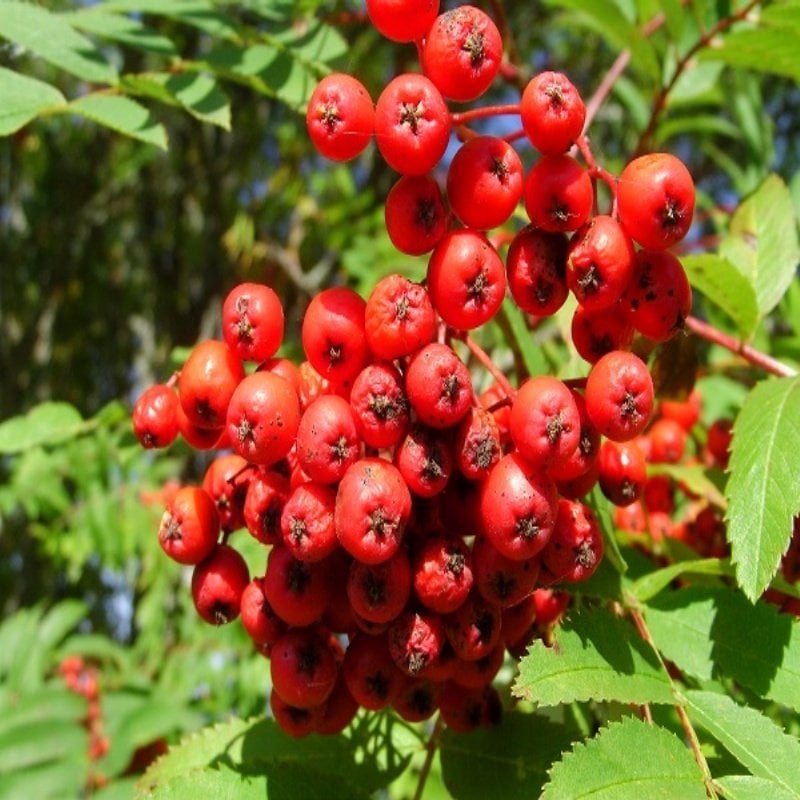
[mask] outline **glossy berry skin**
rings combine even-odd
[[[405,175],[423,175],[431,171],[444,154],[449,140],[451,125],[449,112],[440,92],[428,78],[417,73],[406,73],[397,76],[388,83],[379,97],[376,105],[375,132],[377,146],[386,163],[394,170]]]
[[[365,458],[358,461],[347,470],[338,487],[335,512],[336,529],[340,544],[353,557],[367,564],[378,564],[391,558],[399,549],[411,512],[411,495],[399,471],[390,463],[380,458]]]
[[[366,301],[365,316],[365,332],[370,351],[378,358],[388,361],[412,354],[425,345],[433,341],[436,333],[436,315],[427,288],[398,274],[393,274],[381,279],[376,285]]]
[[[448,217],[440,187],[436,180],[429,175],[402,175],[387,194],[384,211],[386,230],[394,246],[402,252],[411,255],[420,255],[430,251],[444,235],[447,229]]]
[[[298,396],[293,387],[283,378],[271,372],[255,372],[243,379],[232,395],[227,414],[227,431],[233,450],[248,461],[257,464],[268,466],[282,459],[294,444],[300,420],[300,408]]]
[[[641,450],[634,441],[618,443],[608,440],[601,445],[598,461],[599,472],[598,481],[604,495],[616,506],[627,506],[639,499],[642,494],[647,478],[647,463]]]
[[[677,421],[666,418],[660,418],[655,421],[648,432],[650,443],[650,462],[655,463],[668,463],[677,464],[684,458],[687,440],[687,432]]]
[[[168,447],[178,435],[178,421],[177,416],[179,400],[175,390],[165,384],[154,384],[146,389],[137,400],[132,411],[132,424],[135,436],[143,447],[147,449]]]
[[[240,604],[241,619],[243,626],[254,643],[258,645],[272,645],[287,629],[286,623],[278,617],[267,601],[263,584],[263,578],[253,578],[243,591]]]
[[[229,348],[243,361],[262,362],[272,357],[281,345],[284,331],[284,316],[282,304],[276,293],[268,285],[252,283],[242,283],[233,288],[226,297],[222,310],[222,322],[223,336]]]
[[[573,315],[571,326],[571,338],[577,352],[585,361],[594,364],[602,357],[613,350],[625,350],[632,344],[634,333],[633,325],[624,307],[618,302],[610,307],[592,311],[578,304]]]
[[[616,220],[606,215],[596,215],[576,232],[571,240],[567,262],[567,283],[580,304],[586,309],[597,310],[610,307],[618,301],[630,282],[634,267],[634,249],[629,236]]]
[[[228,405],[235,390],[245,375],[241,362],[224,342],[212,339],[203,341],[195,345],[181,370],[178,383],[181,406],[188,420],[191,424],[201,428],[221,429],[225,423]]]
[[[647,367],[642,360],[635,355],[625,351],[612,351],[597,361],[588,375],[585,395],[587,410],[590,418],[598,431],[613,441],[629,441],[644,430],[652,414],[654,398],[653,382]]]
[[[555,465],[551,465],[548,469],[549,474],[557,481],[571,481],[588,473],[596,463],[599,454],[601,437],[588,415],[584,396],[574,389],[570,389],[574,401],[578,411],[580,433],[578,445],[568,459]]]
[[[527,379],[520,388],[512,405],[510,419],[510,433],[519,453],[532,464],[546,467],[564,462],[571,457],[578,445],[580,437],[580,418],[577,406],[570,390],[563,382],[551,376],[543,375]]]
[[[502,717],[502,704],[497,689],[490,685],[479,688],[467,688],[451,680],[444,684],[440,700],[440,710],[441,718],[450,729],[459,733],[467,733],[499,723]]]
[[[250,580],[247,565],[240,553],[227,544],[218,544],[209,556],[194,568],[191,584],[192,597],[196,609],[201,618],[210,624],[218,625],[228,623],[239,617],[241,598]]]
[[[338,669],[334,653],[320,630],[312,629],[289,630],[274,643],[270,656],[270,671],[274,690],[287,703],[297,708],[308,709],[320,706],[332,692],[338,675]]]
[[[636,254],[634,269],[629,286],[622,299],[627,314],[636,330],[653,341],[664,342],[682,329],[692,307],[692,290],[687,276],[679,260],[669,252],[642,251]]]
[[[457,424],[467,413],[472,404],[474,394],[472,388],[470,376],[466,366],[452,349],[444,344],[433,343],[421,349],[411,360],[406,372],[406,392],[410,403],[422,422],[434,428],[446,428]]]
[[[351,563],[347,580],[347,594],[352,608],[361,618],[373,623],[386,623],[396,618],[404,609],[411,593],[412,575],[409,558],[404,549],[400,549],[396,554],[389,559],[377,565],[367,565],[355,560]]]
[[[439,14],[439,0],[366,0],[366,8],[372,25],[385,37],[397,42],[412,42],[423,38]]]
[[[454,460],[449,439],[441,431],[414,423],[395,453],[394,462],[411,492],[418,497],[433,497],[443,490],[451,476],[454,466]]]
[[[345,399],[336,395],[322,395],[312,402],[302,415],[297,432],[296,451],[299,464],[306,474],[315,482],[323,484],[332,484],[338,482],[348,467],[357,460],[361,453],[361,444],[351,406]]]
[[[306,709],[299,708],[284,701],[273,688],[270,693],[269,704],[271,713],[275,721],[283,733],[295,739],[301,739],[306,737],[317,730],[318,720],[322,712],[322,705]]]
[[[358,632],[351,640],[346,651],[342,665],[342,673],[348,689],[355,700],[365,709],[376,711],[387,707],[393,702],[407,682],[407,678],[396,665],[390,655],[387,634],[371,635]]]
[[[532,223],[543,230],[550,232],[565,232],[574,231],[581,227],[588,219],[592,209],[594,194],[591,180],[587,171],[572,157],[565,154],[553,156],[544,156],[537,161],[529,172],[524,187],[523,197],[526,211]]]
[[[315,295],[307,308],[302,322],[301,335],[304,352],[311,366],[324,378],[334,382],[342,383],[353,379],[366,364],[369,356],[365,333],[365,301],[354,291],[346,287],[333,287],[324,290]]]
[[[492,469],[482,487],[480,499],[480,517],[484,533],[498,551],[510,559],[519,560],[533,558],[544,548],[552,532],[556,511],[557,495],[554,483],[541,468],[533,466],[516,453],[504,455]]]
[[[691,431],[700,419],[702,411],[702,396],[700,391],[696,386],[685,400],[676,400],[663,399],[659,406],[659,412],[661,416],[678,422],[687,432]]]
[[[497,27],[487,14],[474,6],[463,5],[439,15],[427,33],[421,56],[422,70],[446,97],[459,102],[467,102],[475,99],[486,91],[499,70],[502,57],[503,43]]]
[[[445,633],[450,644],[458,657],[468,662],[484,658],[500,641],[501,616],[499,607],[486,601],[479,593],[473,592],[457,610],[443,618]]]
[[[372,101],[366,88],[355,78],[345,73],[335,73],[325,77],[316,85],[308,104],[306,114],[306,124],[309,136],[317,151],[327,158],[336,161],[345,161],[353,159],[363,151],[369,143],[373,134],[375,113]]]
[[[591,510],[584,503],[563,499],[559,501],[556,523],[551,539],[542,554],[542,561],[545,568],[555,579],[570,582],[579,582],[588,579],[598,567],[603,555],[603,540],[598,523]]]
[[[281,541],[280,519],[289,493],[289,483],[285,476],[271,470],[259,469],[250,478],[243,508],[243,515],[246,527],[251,535],[264,545],[271,545]]]
[[[447,176],[447,195],[452,211],[465,226],[481,230],[495,228],[508,220],[521,199],[524,179],[522,162],[513,147],[502,138],[490,136],[479,136],[469,140],[460,147],[450,163]]]
[[[215,505],[209,494],[200,488],[193,486],[187,486],[179,489],[168,504],[160,523],[158,534],[159,543],[166,554],[171,558],[181,564],[190,565],[198,564],[209,556],[216,546],[220,528],[219,519]]]
[[[191,422],[184,411],[182,405],[178,403],[176,414],[176,420],[179,434],[186,443],[195,450],[204,451],[214,449],[220,446],[227,446],[227,436],[224,427],[207,428],[198,426]]]
[[[692,177],[682,161],[668,153],[653,153],[636,158],[626,166],[619,177],[618,190],[618,209],[621,222],[631,237],[644,248],[651,250],[665,250],[684,238],[692,222],[695,200],[695,191]]]
[[[252,469],[244,459],[234,454],[220,455],[210,463],[203,478],[202,487],[215,502],[222,529],[228,532],[244,527],[243,509],[248,489],[249,480]]]
[[[534,76],[526,86],[523,92],[520,105],[521,121],[526,134],[533,145],[540,153],[547,155],[557,155],[568,150],[582,132],[586,114],[585,104],[576,88],[563,73],[548,71]]]
[[[408,722],[421,722],[432,717],[438,708],[439,697],[441,692],[441,684],[425,679],[410,679],[405,684],[402,690],[392,704],[393,709],[403,719]]]
[[[444,615],[454,611],[466,600],[473,585],[472,551],[460,536],[433,535],[425,538],[413,556],[413,584],[416,597],[426,608]]]
[[[539,563],[537,558],[520,560],[509,559],[497,550],[487,537],[477,536],[472,550],[476,590],[487,602],[501,608],[507,608],[521,602],[534,591],[539,572]]]
[[[567,241],[563,233],[549,233],[529,225],[516,234],[509,247],[506,259],[508,286],[515,303],[525,312],[540,317],[552,316],[564,304],[569,293],[566,278]]]
[[[367,446],[377,448],[390,448],[396,446],[405,436],[410,421],[409,404],[404,389],[402,377],[396,368],[389,363],[374,363],[367,366],[355,379],[350,396],[350,402],[358,434]]]
[[[334,521],[335,489],[329,486],[311,482],[302,484],[294,488],[288,497],[282,511],[280,525],[283,542],[296,559],[311,563],[320,561],[333,553],[338,544]]]
[[[444,321],[452,327],[462,330],[470,330],[485,324],[495,315],[503,301],[506,284],[504,263],[484,234],[468,228],[456,230],[444,237],[434,250],[429,260],[427,272],[427,285],[432,303]]]
[[[733,421],[729,418],[718,418],[709,427],[706,446],[709,453],[718,466],[726,468],[729,460],[730,452],[733,436]]]
[[[299,561],[284,544],[272,546],[267,562],[267,566],[263,581],[263,592],[275,614],[290,626],[297,627],[312,625],[320,619],[331,594],[328,562],[324,561],[312,563]]]

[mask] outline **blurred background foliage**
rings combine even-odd
[[[0,116],[0,269],[0,418],[5,421],[0,440],[0,797],[130,794],[130,763],[137,748],[231,713],[258,713],[265,708],[267,669],[237,627],[209,633],[192,612],[186,574],[161,557],[154,533],[162,508],[164,483],[201,476],[206,461],[178,444],[159,458],[142,451],[129,430],[128,410],[143,387],[167,378],[179,364],[181,349],[217,332],[222,298],[243,279],[268,282],[282,298],[287,312],[286,353],[298,355],[297,326],[310,296],[322,286],[345,282],[365,293],[379,277],[396,270],[421,278],[425,262],[396,253],[384,232],[382,202],[395,177],[371,147],[354,165],[333,165],[314,154],[306,136],[302,112],[315,80],[332,69],[358,74],[376,98],[390,75],[417,68],[415,49],[383,41],[366,23],[362,3],[312,0],[108,0],[99,3],[56,0],[34,4],[0,0],[0,97],[11,97],[16,75],[54,87],[65,101],[35,109],[21,125]],[[787,24],[774,57],[748,64],[753,43],[692,53],[690,65],[672,87],[673,71],[703,33],[746,4],[729,0],[646,0],[517,2],[478,2],[496,18],[519,72],[494,87],[482,103],[514,101],[529,76],[545,68],[563,70],[588,98],[618,58],[629,59],[589,131],[595,155],[614,173],[639,149],[670,149],[688,163],[702,196],[690,250],[712,243],[738,201],[774,172],[783,177],[800,209],[798,87],[800,32]],[[92,41],[99,58],[114,69],[110,95],[133,99],[146,114],[143,125],[108,126],[80,111],[79,98],[107,94],[109,88],[19,39],[12,24],[32,8],[47,12]],[[91,767],[113,782],[87,784],[85,713],[56,673],[62,657],[77,652],[100,669],[109,752]],[[762,335],[774,353],[798,359],[800,290],[793,286]],[[519,314],[481,334],[498,349],[511,330],[530,364],[554,371],[566,355],[559,343],[531,349]],[[729,35],[771,34],[786,3],[753,3],[767,20]],[[716,396],[716,406],[739,402],[741,387]],[[509,132],[514,124],[500,117],[478,129]],[[45,425],[21,416],[45,404]],[[717,310],[707,309],[716,324],[731,326]],[[264,557],[254,547],[251,564]]]

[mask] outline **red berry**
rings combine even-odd
[[[312,480],[319,483],[330,484],[338,482],[348,467],[358,459],[362,447],[352,409],[347,401],[336,395],[322,395],[311,403],[301,417],[297,433],[296,450],[299,465]]]
[[[597,521],[589,508],[580,502],[563,499],[559,501],[557,519],[553,534],[542,554],[542,562],[552,576],[557,580],[564,580],[570,582],[578,582],[588,579],[598,567],[603,553],[603,539]]]
[[[274,611],[266,598],[263,582],[263,578],[254,578],[245,588],[242,594],[240,605],[241,619],[243,626],[256,645],[271,645],[286,631],[287,625]]]
[[[629,316],[619,304],[593,311],[585,308],[579,304],[576,308],[571,323],[571,337],[576,350],[581,357],[588,362],[594,364],[603,356],[614,350],[623,350],[629,347],[633,341],[634,329]]]
[[[377,283],[366,302],[365,321],[367,342],[372,353],[380,359],[390,360],[410,355],[434,339],[436,332],[436,315],[426,288],[398,274],[392,274],[382,279]]]
[[[441,431],[415,424],[395,452],[394,462],[411,492],[420,497],[431,497],[440,493],[447,483],[453,470],[454,462],[450,442]]]
[[[309,100],[306,113],[306,125],[311,140],[317,150],[325,157],[335,161],[346,161],[354,158],[362,152],[369,143],[374,129],[375,113],[372,101],[368,92],[361,82],[348,74],[334,73],[323,78],[316,86]]]
[[[441,684],[425,679],[408,679],[392,704],[393,708],[401,718],[408,722],[421,722],[430,718],[437,711],[441,689]]]
[[[551,232],[564,232],[577,230],[587,221],[591,212],[594,198],[592,183],[588,173],[576,160],[567,155],[542,156],[529,172],[524,187],[524,202],[527,213],[532,223],[543,230]]]
[[[575,87],[563,73],[548,71],[537,75],[529,81],[522,95],[520,106],[521,121],[526,134],[535,148],[544,155],[557,155],[566,151],[581,134],[586,116],[586,110],[583,100]]]
[[[412,42],[423,38],[438,15],[439,7],[439,0],[366,0],[366,7],[370,20],[375,28],[385,37],[398,42]]]
[[[570,390],[578,411],[580,431],[578,445],[569,458],[562,462],[549,466],[548,473],[558,482],[574,480],[589,473],[596,462],[600,447],[600,435],[589,417],[583,395],[574,390]]]
[[[229,623],[239,616],[242,595],[250,580],[246,563],[238,551],[225,544],[218,544],[209,556],[194,568],[191,585],[192,595],[195,607],[202,619],[208,623],[217,625]]]
[[[393,661],[402,672],[411,677],[425,677],[424,672],[426,668],[434,664],[438,658],[445,640],[445,635],[440,616],[432,612],[409,610],[396,619],[388,629],[389,652]]]
[[[411,360],[406,371],[406,391],[408,399],[420,420],[431,427],[446,428],[457,424],[467,413],[472,404],[474,395],[469,372],[466,366],[452,349],[444,344],[432,343],[418,351]]]
[[[643,247],[650,250],[664,250],[681,240],[687,233],[692,221],[695,201],[694,183],[688,170],[678,158],[666,153],[653,153],[636,158],[626,166],[620,176],[618,184],[618,207],[620,219],[630,236]]]
[[[404,436],[409,424],[409,404],[404,390],[402,377],[395,367],[388,363],[375,363],[366,367],[355,379],[350,396],[350,402],[358,434],[367,446],[377,448],[391,448],[398,444]]]
[[[161,519],[158,534],[159,543],[168,556],[179,563],[189,565],[196,564],[206,559],[216,546],[220,528],[219,519],[215,505],[209,494],[199,487],[187,486],[177,490]]]
[[[709,427],[706,446],[709,452],[716,463],[723,468],[727,468],[733,435],[733,420],[726,418],[718,418]]]
[[[502,704],[497,689],[490,685],[479,688],[467,688],[451,680],[444,684],[440,700],[440,711],[442,719],[449,728],[460,733],[468,733],[482,727],[499,723],[502,716]]]
[[[267,566],[263,581],[263,591],[274,612],[289,625],[300,627],[314,624],[321,618],[331,593],[329,563],[325,561],[310,563],[298,560],[284,544],[272,546],[267,562]]]
[[[635,442],[621,442],[605,441],[601,447],[598,462],[599,471],[598,480],[603,494],[616,506],[626,506],[639,499],[642,494],[647,477],[647,465],[644,455]]]
[[[648,432],[651,447],[649,460],[653,463],[669,463],[676,464],[682,460],[685,452],[687,437],[687,432],[677,421],[665,418],[661,418],[655,421]]]
[[[223,341],[213,340],[206,340],[195,345],[181,370],[178,382],[181,406],[191,424],[203,428],[221,429],[225,423],[228,405],[235,390],[245,375],[241,362]]]
[[[420,255],[430,251],[444,235],[447,229],[447,214],[439,185],[430,175],[402,175],[388,193],[385,204],[385,226],[390,239],[397,249],[409,255]]]
[[[227,413],[227,431],[233,450],[251,463],[268,466],[282,459],[294,444],[300,420],[300,406],[298,396],[294,389],[286,380],[271,372],[256,372],[245,377],[237,387],[231,398]]]
[[[271,712],[277,724],[284,733],[294,738],[303,738],[316,731],[318,718],[321,713],[322,705],[308,709],[299,708],[291,705],[282,699],[273,687],[270,693],[269,703]]]
[[[221,526],[224,531],[233,531],[245,526],[243,511],[252,469],[244,459],[234,453],[217,457],[209,465],[203,479],[202,486],[215,503],[219,517]]]
[[[444,321],[452,327],[463,330],[471,330],[489,321],[500,308],[505,294],[505,268],[499,256],[484,234],[471,229],[459,229],[445,236],[433,251],[429,260],[427,272],[427,285],[432,303]]]
[[[281,540],[280,520],[289,491],[289,485],[285,476],[273,471],[259,469],[250,478],[243,508],[243,515],[247,529],[257,540],[264,544],[275,544]]]
[[[389,559],[377,565],[367,565],[355,560],[351,564],[347,580],[347,594],[353,609],[361,618],[373,623],[385,623],[395,619],[403,610],[411,593],[412,575],[408,556],[404,549],[400,549],[396,554]]]
[[[294,488],[287,499],[282,512],[280,525],[283,542],[296,559],[307,562],[318,562],[332,554],[337,547],[338,542],[334,522],[334,513],[336,493],[332,487],[311,482],[302,484]]]
[[[520,602],[533,592],[539,572],[538,558],[518,560],[508,558],[497,550],[487,537],[477,536],[472,551],[474,566],[475,584],[478,592],[486,601],[501,608],[506,608]]]
[[[509,247],[506,262],[509,289],[514,300],[521,310],[539,317],[550,316],[562,306],[569,294],[566,279],[567,240],[562,233],[548,233],[532,225],[524,228],[515,236]]]
[[[449,111],[437,87],[426,77],[417,73],[406,73],[396,77],[387,84],[377,101],[375,120],[376,143],[381,154],[391,168],[404,175],[423,175],[431,171],[444,154],[449,140],[451,124]]]
[[[394,662],[389,653],[388,637],[385,633],[374,636],[359,632],[351,639],[342,664],[342,673],[346,684],[353,698],[363,707],[369,710],[379,710],[388,706],[393,702],[407,682],[407,678]]]
[[[627,441],[634,438],[645,429],[652,413],[654,392],[652,379],[645,363],[634,354],[623,351],[611,351],[596,362],[588,376],[585,395],[588,414],[598,431],[614,441]]]
[[[700,418],[702,409],[702,396],[699,389],[695,387],[688,396],[685,401],[663,399],[659,406],[659,412],[662,417],[675,420],[687,431],[691,431]]]
[[[596,310],[608,308],[617,302],[630,282],[634,266],[634,250],[631,240],[619,223],[610,216],[597,215],[575,233],[570,244],[567,265],[567,283],[581,305],[587,309]]]
[[[284,315],[282,305],[277,295],[269,286],[253,283],[243,283],[233,288],[223,303],[222,316],[223,335],[228,346],[240,359],[261,362],[272,357],[281,345],[284,329]]]
[[[502,58],[503,44],[498,28],[487,14],[474,6],[462,5],[437,17],[427,34],[421,55],[423,71],[446,97],[461,102],[467,102],[475,99],[485,92],[498,72]]]
[[[134,433],[142,446],[148,449],[166,447],[174,441],[178,434],[178,409],[179,401],[178,396],[172,388],[164,384],[156,384],[147,388],[136,401],[132,413],[132,422]]]
[[[301,709],[309,709],[322,705],[332,692],[338,676],[338,669],[334,651],[320,630],[312,629],[289,630],[274,643],[270,656],[270,671],[274,691],[288,704]]]
[[[555,519],[557,496],[553,482],[540,468],[532,466],[518,454],[512,453],[505,456],[493,467],[482,488],[480,504],[480,515],[485,535],[500,552],[508,558],[519,560],[529,559],[538,554],[546,544],[551,535]]]
[[[471,480],[482,480],[486,478],[490,470],[502,455],[502,450],[499,426],[493,414],[485,409],[473,406],[459,424],[454,445],[454,453],[456,464],[462,475]]]
[[[490,136],[479,136],[468,141],[458,149],[449,166],[447,176],[447,195],[453,213],[468,227],[484,230],[497,227],[508,220],[521,199],[524,180],[522,162],[513,147],[502,138]]]
[[[446,614],[456,610],[464,601],[468,595],[473,584],[472,554],[469,548],[462,538],[453,536],[435,535],[425,538],[416,552],[413,561],[413,583],[416,596],[425,607],[442,614]]]
[[[399,548],[411,513],[411,495],[399,471],[389,462],[379,458],[365,458],[358,461],[347,470],[338,487],[335,514],[336,531],[341,545],[355,558],[367,564],[376,564],[387,560],[393,556]]]
[[[313,298],[304,315],[301,333],[303,348],[310,365],[324,378],[339,383],[352,380],[367,363],[369,356],[365,334],[365,302],[354,290],[344,287],[333,287],[322,291]]]

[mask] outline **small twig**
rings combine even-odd
[[[431,770],[434,759],[444,725],[441,715],[437,715],[433,729],[425,747],[426,751],[425,760],[421,768],[417,785],[413,800],[422,800],[424,793],[426,783]]]
[[[781,377],[794,377],[798,375],[797,370],[743,342],[723,332],[694,316],[688,316],[685,321],[685,326],[696,335],[712,343],[719,345],[740,356],[749,363],[760,368],[769,373]]]
[[[683,729],[693,753],[695,760],[703,775],[706,792],[710,800],[719,800],[707,761],[701,747],[699,740],[683,705],[677,689],[666,665],[651,635],[644,619],[640,612],[634,608],[629,608],[629,612],[641,637],[654,651],[668,679],[671,691],[675,700],[675,708]]]
[[[508,379],[499,369],[485,350],[468,334],[464,332],[453,335],[464,342],[472,354],[493,377],[501,389],[508,398],[513,401],[516,395],[516,391]]]

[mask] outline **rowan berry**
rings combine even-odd
[[[393,708],[402,719],[410,723],[421,722],[430,718],[438,710],[439,697],[441,693],[441,683],[419,678],[417,679],[408,679],[392,704]]]
[[[583,395],[574,389],[569,389],[578,411],[579,427],[579,437],[577,446],[570,456],[566,460],[548,467],[548,472],[557,482],[574,480],[588,473],[597,461],[600,445],[600,435],[591,420],[586,409],[586,403]]]
[[[222,328],[224,338],[228,346],[241,360],[262,362],[272,357],[281,345],[284,331],[284,314],[281,302],[274,290],[267,285],[254,283],[242,283],[233,288],[226,297],[222,309]]]
[[[246,460],[235,454],[220,455],[210,463],[203,478],[202,487],[214,501],[219,517],[222,530],[228,532],[244,527],[243,510],[252,469]]]
[[[280,729],[290,737],[298,739],[303,738],[316,731],[318,718],[321,713],[322,706],[305,709],[291,705],[282,699],[274,688],[270,692],[269,704],[272,715]]]
[[[603,493],[614,505],[625,506],[639,499],[642,494],[647,477],[647,463],[642,452],[634,441],[617,443],[609,440],[604,442],[601,447],[598,462],[599,471],[598,482]]]
[[[461,733],[469,733],[481,727],[498,724],[502,717],[502,704],[497,689],[490,685],[475,689],[464,687],[450,679],[444,685],[440,699],[440,714],[446,725],[454,731]]]
[[[366,0],[366,7],[371,23],[383,36],[397,42],[412,42],[423,38],[439,13],[439,0]]]
[[[452,473],[454,465],[451,443],[442,431],[413,423],[408,433],[395,451],[394,462],[411,492],[419,497],[431,497],[440,493],[444,488]]]
[[[648,435],[650,442],[650,462],[655,463],[667,463],[678,464],[683,458],[685,453],[687,440],[687,432],[677,421],[666,418],[660,418],[655,421],[648,431]]]
[[[480,481],[486,478],[490,470],[502,455],[502,449],[499,426],[493,414],[485,409],[473,406],[459,424],[456,433],[453,449],[456,464],[462,475],[470,480]]]
[[[590,310],[578,304],[574,312],[571,324],[571,338],[577,352],[585,361],[594,364],[603,356],[614,350],[624,350],[631,346],[634,335],[634,328],[629,316],[620,304],[598,310]]]
[[[528,173],[524,187],[523,194],[526,211],[532,223],[543,230],[550,232],[565,232],[577,230],[587,221],[591,212],[594,198],[592,183],[587,171],[571,156],[565,154],[553,156],[542,156]]]
[[[179,432],[177,415],[179,402],[178,396],[174,390],[165,384],[154,384],[146,389],[139,397],[134,405],[132,413],[132,424],[135,436],[145,449],[167,447],[174,441]]]
[[[506,258],[506,266],[509,290],[515,302],[522,311],[540,317],[551,316],[563,305],[569,293],[566,281],[567,240],[563,233],[549,233],[530,224],[517,233],[511,243]]]
[[[358,633],[351,638],[342,663],[342,673],[346,684],[352,696],[363,708],[375,711],[388,707],[399,695],[408,679],[395,663],[390,655],[387,634],[383,633],[375,636],[364,633]]]
[[[469,594],[473,584],[472,552],[462,538],[440,534],[426,537],[414,554],[412,563],[413,585],[416,596],[425,607],[441,614],[446,614],[456,610],[465,600]]]
[[[419,255],[429,252],[441,239],[447,231],[448,217],[440,187],[436,180],[429,175],[402,175],[387,194],[384,211],[386,231],[395,247],[402,252],[411,255]]]
[[[191,587],[193,602],[198,613],[203,620],[214,625],[229,623],[239,616],[242,595],[250,580],[247,564],[239,552],[227,544],[217,544],[208,557],[195,566],[192,574]]]
[[[281,515],[280,524],[282,539],[287,548],[297,560],[307,562],[319,562],[334,552],[338,544],[334,520],[336,492],[331,486],[310,482],[295,487],[287,498]]]
[[[408,428],[410,419],[409,404],[403,385],[403,378],[394,366],[388,363],[374,363],[367,366],[355,379],[350,396],[350,402],[357,431],[360,437],[367,446],[377,448],[391,448],[400,443]]]
[[[585,105],[577,89],[563,73],[547,71],[534,76],[528,83],[523,92],[520,104],[520,113],[523,129],[534,147],[541,153],[547,155],[556,155],[565,152],[581,134],[586,116]]]
[[[347,580],[347,594],[354,612],[363,619],[375,623],[387,623],[399,616],[405,607],[411,593],[412,573],[409,557],[402,547],[394,556],[376,565],[368,565],[355,560],[351,563]]]
[[[444,629],[439,615],[429,611],[420,611],[408,610],[394,620],[388,630],[389,653],[393,661],[402,672],[411,677],[425,677],[424,670],[429,666],[435,663],[441,651],[445,638]]]
[[[338,668],[334,651],[326,636],[316,628],[291,629],[285,633],[273,644],[270,656],[270,669],[273,689],[289,705],[302,709],[316,708],[326,701],[333,690],[338,674]]]
[[[219,517],[213,500],[201,487],[187,486],[179,489],[168,504],[160,523],[158,534],[159,543],[166,554],[171,558],[181,564],[190,565],[196,564],[206,559],[216,547],[220,529]]]
[[[328,562],[324,560],[312,563],[298,560],[284,544],[272,546],[268,557],[266,571],[263,578],[263,591],[274,612],[290,626],[301,627],[311,625],[320,620],[331,593],[330,575]]]
[[[578,582],[588,579],[598,567],[603,555],[603,540],[598,523],[591,510],[581,502],[563,499],[559,501],[557,517],[553,533],[541,556],[543,564],[555,579],[570,582]]]
[[[506,608],[520,602],[530,595],[535,587],[539,572],[539,559],[510,559],[504,555],[484,536],[477,536],[472,549],[473,568],[476,588],[479,594],[488,602],[501,608]]]
[[[254,578],[248,583],[242,594],[240,604],[241,621],[243,626],[255,644],[264,646],[273,644],[287,629],[287,623],[280,618],[272,608],[265,594],[263,578]]]
[[[244,521],[249,532],[261,543],[268,545],[281,541],[280,519],[289,493],[289,483],[285,476],[275,471],[260,468],[250,478],[243,508]]]
[[[708,451],[715,463],[724,469],[728,464],[733,434],[733,420],[726,417],[722,417],[713,421],[708,430],[706,446]]]

